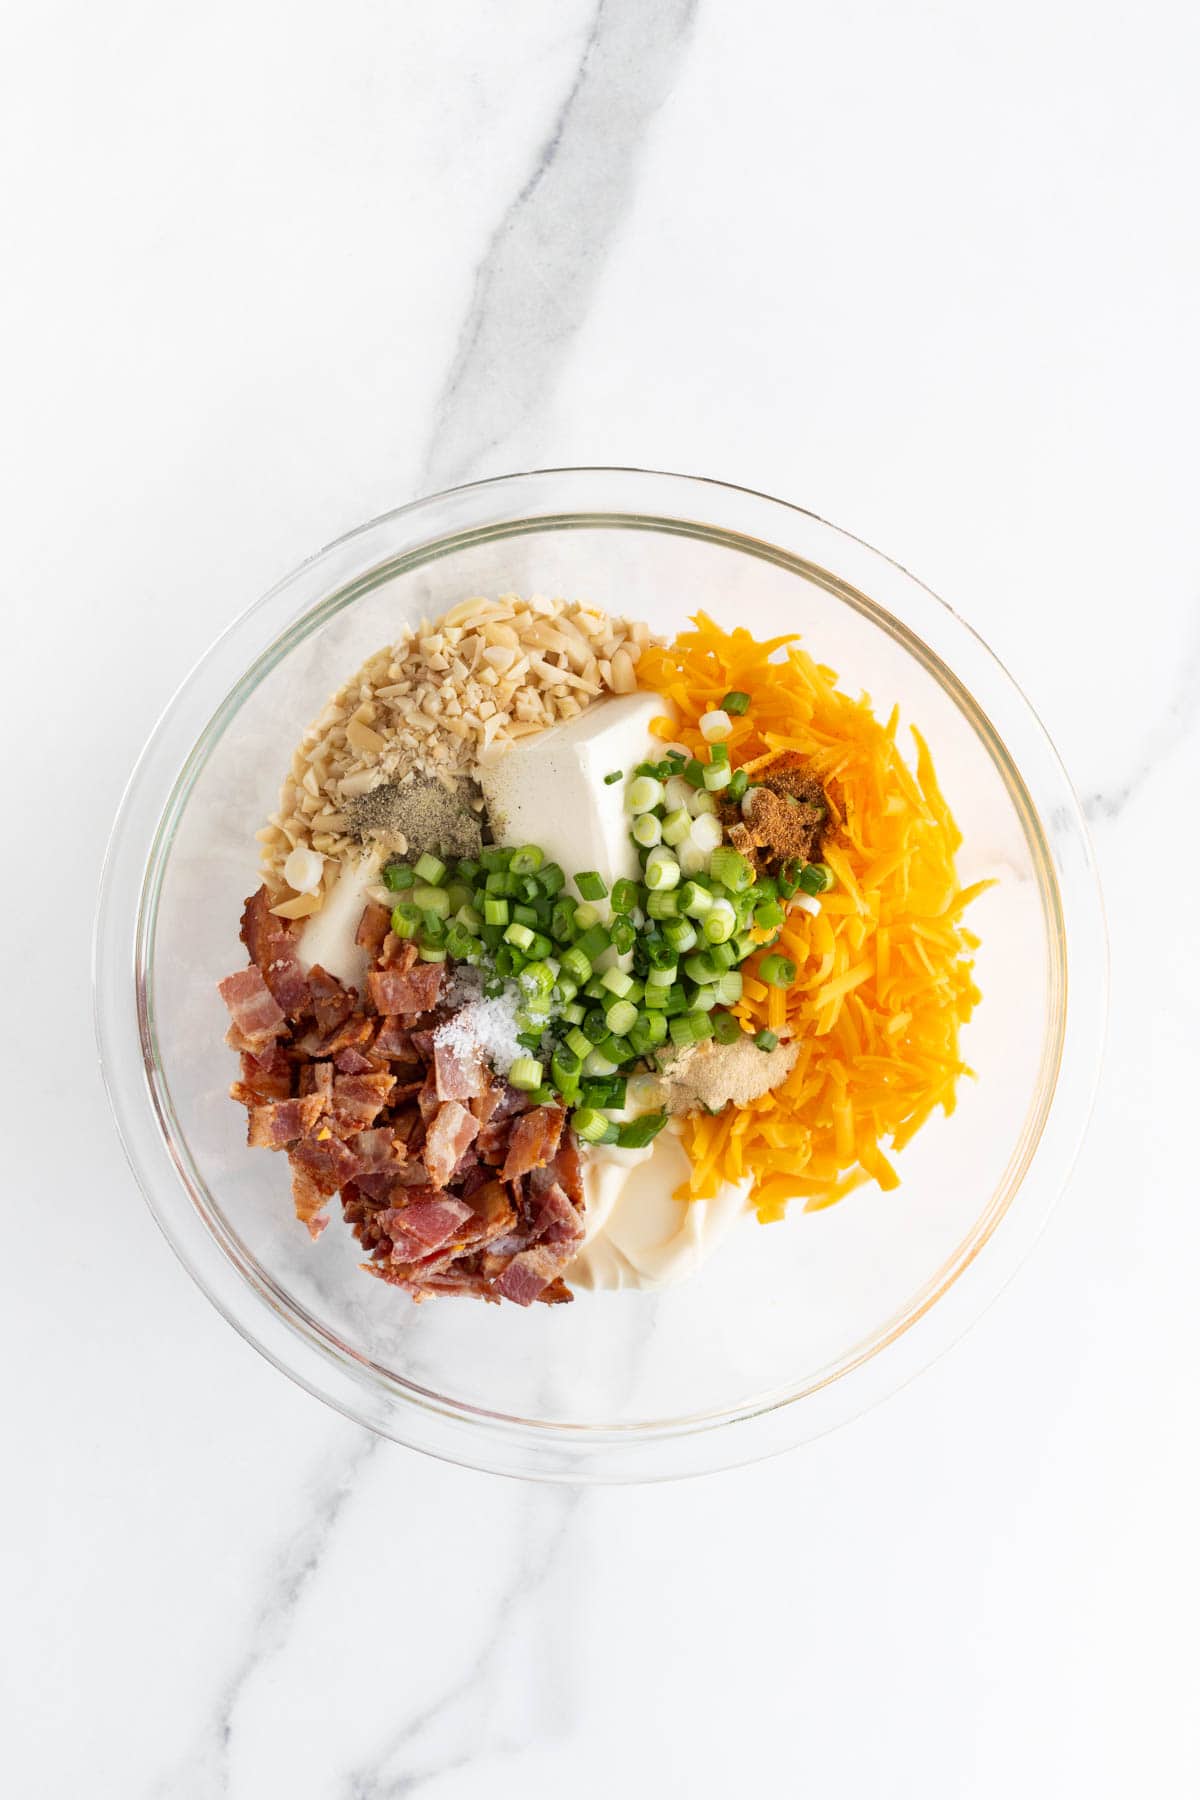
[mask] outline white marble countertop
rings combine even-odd
[[[1200,622],[1196,441],[1200,369],[1195,8],[1017,0],[1004,8],[858,0],[820,8],[747,0],[523,0],[449,7],[255,0],[196,7],[22,3],[7,11],[0,74],[5,280],[0,286],[9,758],[29,875],[4,882],[7,1226],[0,1303],[9,1379],[0,1524],[0,1787],[23,1800],[388,1800],[757,1792],[973,1800],[1192,1792],[1197,1772],[1195,1372],[1200,1358],[1195,1154]],[[216,632],[304,555],[360,520],[433,487],[511,468],[606,461],[706,472],[797,500],[885,549],[941,592],[986,636],[1037,705],[1085,797],[1107,886],[1114,959],[1112,1032],[1099,1110],[1075,1177],[1029,1264],[959,1348],[872,1415],[811,1448],[747,1471],[656,1490],[553,1492],[467,1473],[376,1442],[290,1385],[229,1330],[174,1262],[130,1181],[101,1095],[90,1028],[86,942],[100,852],[127,770],[166,698]]]

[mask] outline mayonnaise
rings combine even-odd
[[[320,910],[307,921],[297,944],[297,956],[305,970],[317,964],[346,985],[365,991],[369,956],[354,941],[369,897],[366,889],[378,881],[382,853],[376,850],[343,865],[337,880]]]
[[[565,1277],[570,1286],[588,1290],[657,1289],[688,1279],[717,1248],[745,1213],[748,1183],[724,1186],[712,1200],[678,1201],[673,1192],[689,1178],[690,1163],[679,1137],[667,1127],[643,1150],[623,1150],[613,1147],[590,1147],[583,1159],[586,1237]]]

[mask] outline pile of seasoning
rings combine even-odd
[[[450,858],[477,858],[482,844],[482,800],[474,783],[460,782],[450,785],[441,780],[412,773],[399,782],[384,782],[343,804],[352,832],[362,842],[372,841],[390,852],[402,854],[412,845],[434,850]]]
[[[766,768],[736,803],[727,802],[720,814],[730,843],[750,861],[757,871],[776,875],[785,864],[817,862],[828,810],[821,782],[808,773],[803,759],[791,755]]]

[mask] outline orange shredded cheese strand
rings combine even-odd
[[[684,1140],[693,1168],[680,1197],[710,1197],[726,1180],[752,1179],[752,1200],[763,1223],[779,1220],[792,1200],[813,1211],[832,1204],[868,1179],[892,1189],[900,1180],[881,1144],[900,1150],[935,1110],[953,1111],[957,1078],[970,1072],[959,1055],[959,1032],[978,1000],[969,956],[978,940],[959,923],[964,909],[989,883],[960,888],[953,860],[963,840],[941,791],[927,745],[914,729],[915,766],[906,766],[897,743],[898,712],[880,724],[866,695],[856,700],[838,690],[836,673],[815,662],[793,636],[758,643],[744,627],[727,632],[702,613],[670,646],[647,646],[638,662],[638,681],[670,702],[676,717],[653,721],[654,734],[705,754],[699,719],[734,688],[750,693],[750,709],[732,721],[731,758],[752,775],[794,750],[807,758],[825,787],[831,813],[823,854],[838,880],[815,916],[791,910],[778,947],[797,964],[798,980],[786,991],[760,981],[754,959],[747,965],[738,1015],[747,1029],[789,1032],[799,1044],[797,1064],[780,1088],[746,1108],[684,1121]]]

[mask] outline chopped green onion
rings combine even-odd
[[[574,927],[577,933],[582,933],[601,922],[602,916],[598,907],[590,902],[584,902],[576,907],[574,917]]]
[[[383,883],[391,892],[404,891],[412,886],[416,878],[413,869],[407,864],[397,862],[387,864],[383,871]]]
[[[721,742],[713,742],[710,746],[710,764],[729,765],[729,748],[727,743]]]
[[[619,916],[614,922],[610,929],[611,940],[613,945],[620,954],[626,954],[633,949],[637,938],[636,928],[628,917]]]
[[[646,989],[657,987],[669,988],[676,978],[678,964],[673,960],[669,965],[651,967],[648,972],[646,982]]]
[[[829,890],[835,885],[835,877],[828,865],[822,862],[805,864],[799,875],[799,886],[802,891],[814,897]]]
[[[566,1033],[565,1044],[582,1060],[589,1056],[593,1047],[591,1040],[576,1026]]]
[[[697,933],[693,924],[687,919],[668,920],[664,925],[664,935],[668,943],[677,953],[682,954],[692,949],[698,941]]]
[[[694,789],[701,789],[704,785],[704,776],[705,766],[697,759],[693,757],[685,765],[682,772],[684,780]]]
[[[636,908],[638,897],[638,884],[623,876],[614,883],[611,894],[611,902],[614,913],[622,914],[631,912]]]
[[[750,695],[746,692],[741,690],[732,690],[724,696],[721,705],[721,710],[728,714],[735,716],[744,715],[748,710],[751,703]]]
[[[680,865],[671,851],[661,845],[652,849],[646,863],[646,884],[651,891],[676,888],[680,878]]]
[[[694,820],[704,814],[716,814],[718,808],[717,801],[713,793],[704,788],[691,795],[689,802],[689,810]]]
[[[715,981],[719,972],[712,962],[707,952],[697,952],[686,959],[684,963],[684,972],[693,983],[704,984]]]
[[[575,1026],[581,1025],[585,1017],[585,1008],[581,1005],[573,1002],[563,1006],[561,1010],[561,1017],[568,1025]],[[560,989],[562,985],[560,976]]]
[[[582,1065],[582,1058],[566,1046],[560,1045],[554,1050],[551,1061],[551,1073],[557,1085],[561,1088],[577,1085]]]
[[[734,940],[729,939],[710,946],[707,952],[711,962],[716,968],[724,970],[732,968],[739,960]]]
[[[677,916],[679,910],[677,894],[673,891],[660,889],[649,893],[646,908],[649,918],[656,920],[671,920]]]
[[[758,970],[759,976],[770,985],[779,988],[787,988],[792,986],[796,980],[797,970],[796,964],[790,959],[780,954],[772,954],[763,958]]]
[[[535,933],[526,925],[515,921],[508,925],[504,933],[505,941],[510,945],[522,951],[528,951],[534,942]]]
[[[722,741],[729,736],[732,728],[730,717],[724,709],[714,709],[703,714],[698,721],[700,730],[706,741],[712,744]]]
[[[615,1074],[618,1068],[618,1063],[602,1054],[598,1048],[592,1048],[584,1061],[583,1068],[584,1074],[590,1078],[607,1076]]]
[[[779,891],[784,898],[791,899],[799,889],[800,879],[804,864],[796,859],[788,859],[781,867],[777,880]]]
[[[527,963],[519,978],[519,985],[524,993],[531,996],[537,994],[548,996],[554,987],[555,977],[554,971],[546,961],[536,959]]]
[[[662,826],[658,817],[652,811],[640,815],[635,819],[632,829],[632,835],[636,843],[645,848],[651,848],[660,843],[662,836]]]
[[[743,1034],[739,1021],[730,1012],[717,1012],[712,1015],[715,1037],[718,1043],[729,1044],[737,1041]]]
[[[414,872],[417,881],[434,885],[441,884],[446,874],[446,864],[431,853],[427,852],[419,856]]]
[[[418,949],[418,956],[421,961],[429,963],[441,963],[446,961],[447,952],[444,946],[425,943],[421,943]]]
[[[522,876],[532,875],[540,869],[544,860],[544,852],[537,845],[525,845],[515,850],[511,859],[510,868],[513,873]]]
[[[638,1149],[648,1146],[667,1123],[667,1112],[659,1112],[642,1114],[636,1119],[625,1122],[618,1127],[618,1145],[623,1148]]]
[[[715,945],[721,944],[731,937],[736,929],[737,919],[733,906],[726,900],[718,898],[714,900],[710,909],[704,916],[700,923],[706,941]]]
[[[629,1039],[635,1053],[640,1056],[645,1055],[664,1041],[667,1034],[668,1022],[661,1012],[656,1011],[652,1013],[641,1013],[629,1033]]]
[[[616,999],[606,1012],[605,1020],[609,1030],[615,1037],[622,1037],[631,1030],[638,1017],[637,1007],[626,999]]]
[[[543,865],[537,872],[536,878],[539,887],[546,896],[552,898],[562,891],[566,878],[560,865],[552,862]]]
[[[582,952],[593,964],[610,944],[610,935],[606,928],[598,923],[594,923],[579,936],[574,947]],[[564,956],[564,966],[567,961]]]
[[[701,919],[710,909],[713,903],[713,898],[710,892],[693,879],[689,879],[679,891],[679,904],[682,912],[696,919]]]
[[[481,913],[471,904],[463,904],[454,916],[455,922],[474,935],[478,934],[484,923],[484,919]]]
[[[731,777],[731,770],[727,764],[712,762],[704,766],[704,784],[705,790],[711,793],[724,789],[729,785]]]
[[[421,923],[420,909],[410,902],[401,902],[393,910],[391,916],[391,930],[398,937],[404,939],[412,938],[416,935]]]
[[[574,935],[577,908],[576,903],[568,898],[555,901],[552,911],[550,925],[551,935],[559,941],[568,940]]]
[[[770,1052],[778,1047],[779,1039],[777,1034],[771,1030],[763,1029],[754,1036],[754,1043],[761,1051]]]
[[[661,822],[661,841],[674,848],[686,838],[691,827],[691,816],[685,806],[668,812]]]
[[[724,1006],[734,1005],[741,1000],[743,993],[743,977],[738,971],[728,970],[717,979],[714,990],[717,1001]]]
[[[575,882],[578,892],[585,901],[599,901],[608,895],[608,886],[597,871],[585,871],[575,875]]]
[[[475,882],[481,871],[481,866],[478,862],[468,858],[460,858],[455,865],[456,873],[459,878],[468,882]]]
[[[480,854],[480,862],[482,869],[488,873],[507,871],[512,854],[511,850],[499,845],[487,845],[482,848]]]
[[[626,800],[627,810],[632,814],[637,815],[649,812],[663,801],[664,791],[662,782],[655,776],[640,776],[631,783]]]
[[[484,903],[484,920],[486,925],[505,926],[509,921],[509,909],[507,900],[489,896]]]
[[[777,900],[767,900],[754,909],[754,924],[761,929],[775,930],[783,924],[785,915],[783,908]]]
[[[413,887],[411,891],[411,901],[423,911],[431,912],[442,918],[447,917],[451,910],[450,895],[442,888],[422,883]]]
[[[606,969],[601,976],[602,985],[608,992],[620,998],[626,996],[633,985],[633,979],[617,967]]]
[[[623,770],[615,770],[609,772],[603,777],[604,785],[610,786],[615,784],[623,779]]]
[[[713,878],[735,893],[743,892],[754,884],[754,872],[752,866],[741,853],[729,846],[723,845],[714,850],[711,859],[710,868]]]
[[[592,962],[580,945],[576,944],[565,951],[561,958],[561,967],[573,978],[581,984],[588,981],[592,972]]]
[[[615,1129],[603,1113],[596,1109],[588,1107],[576,1109],[572,1119],[572,1124],[576,1135],[586,1143],[598,1144],[604,1142],[610,1129]]]
[[[537,914],[531,906],[523,903],[518,903],[513,905],[511,912],[513,920],[532,929],[536,929],[538,923]]]

